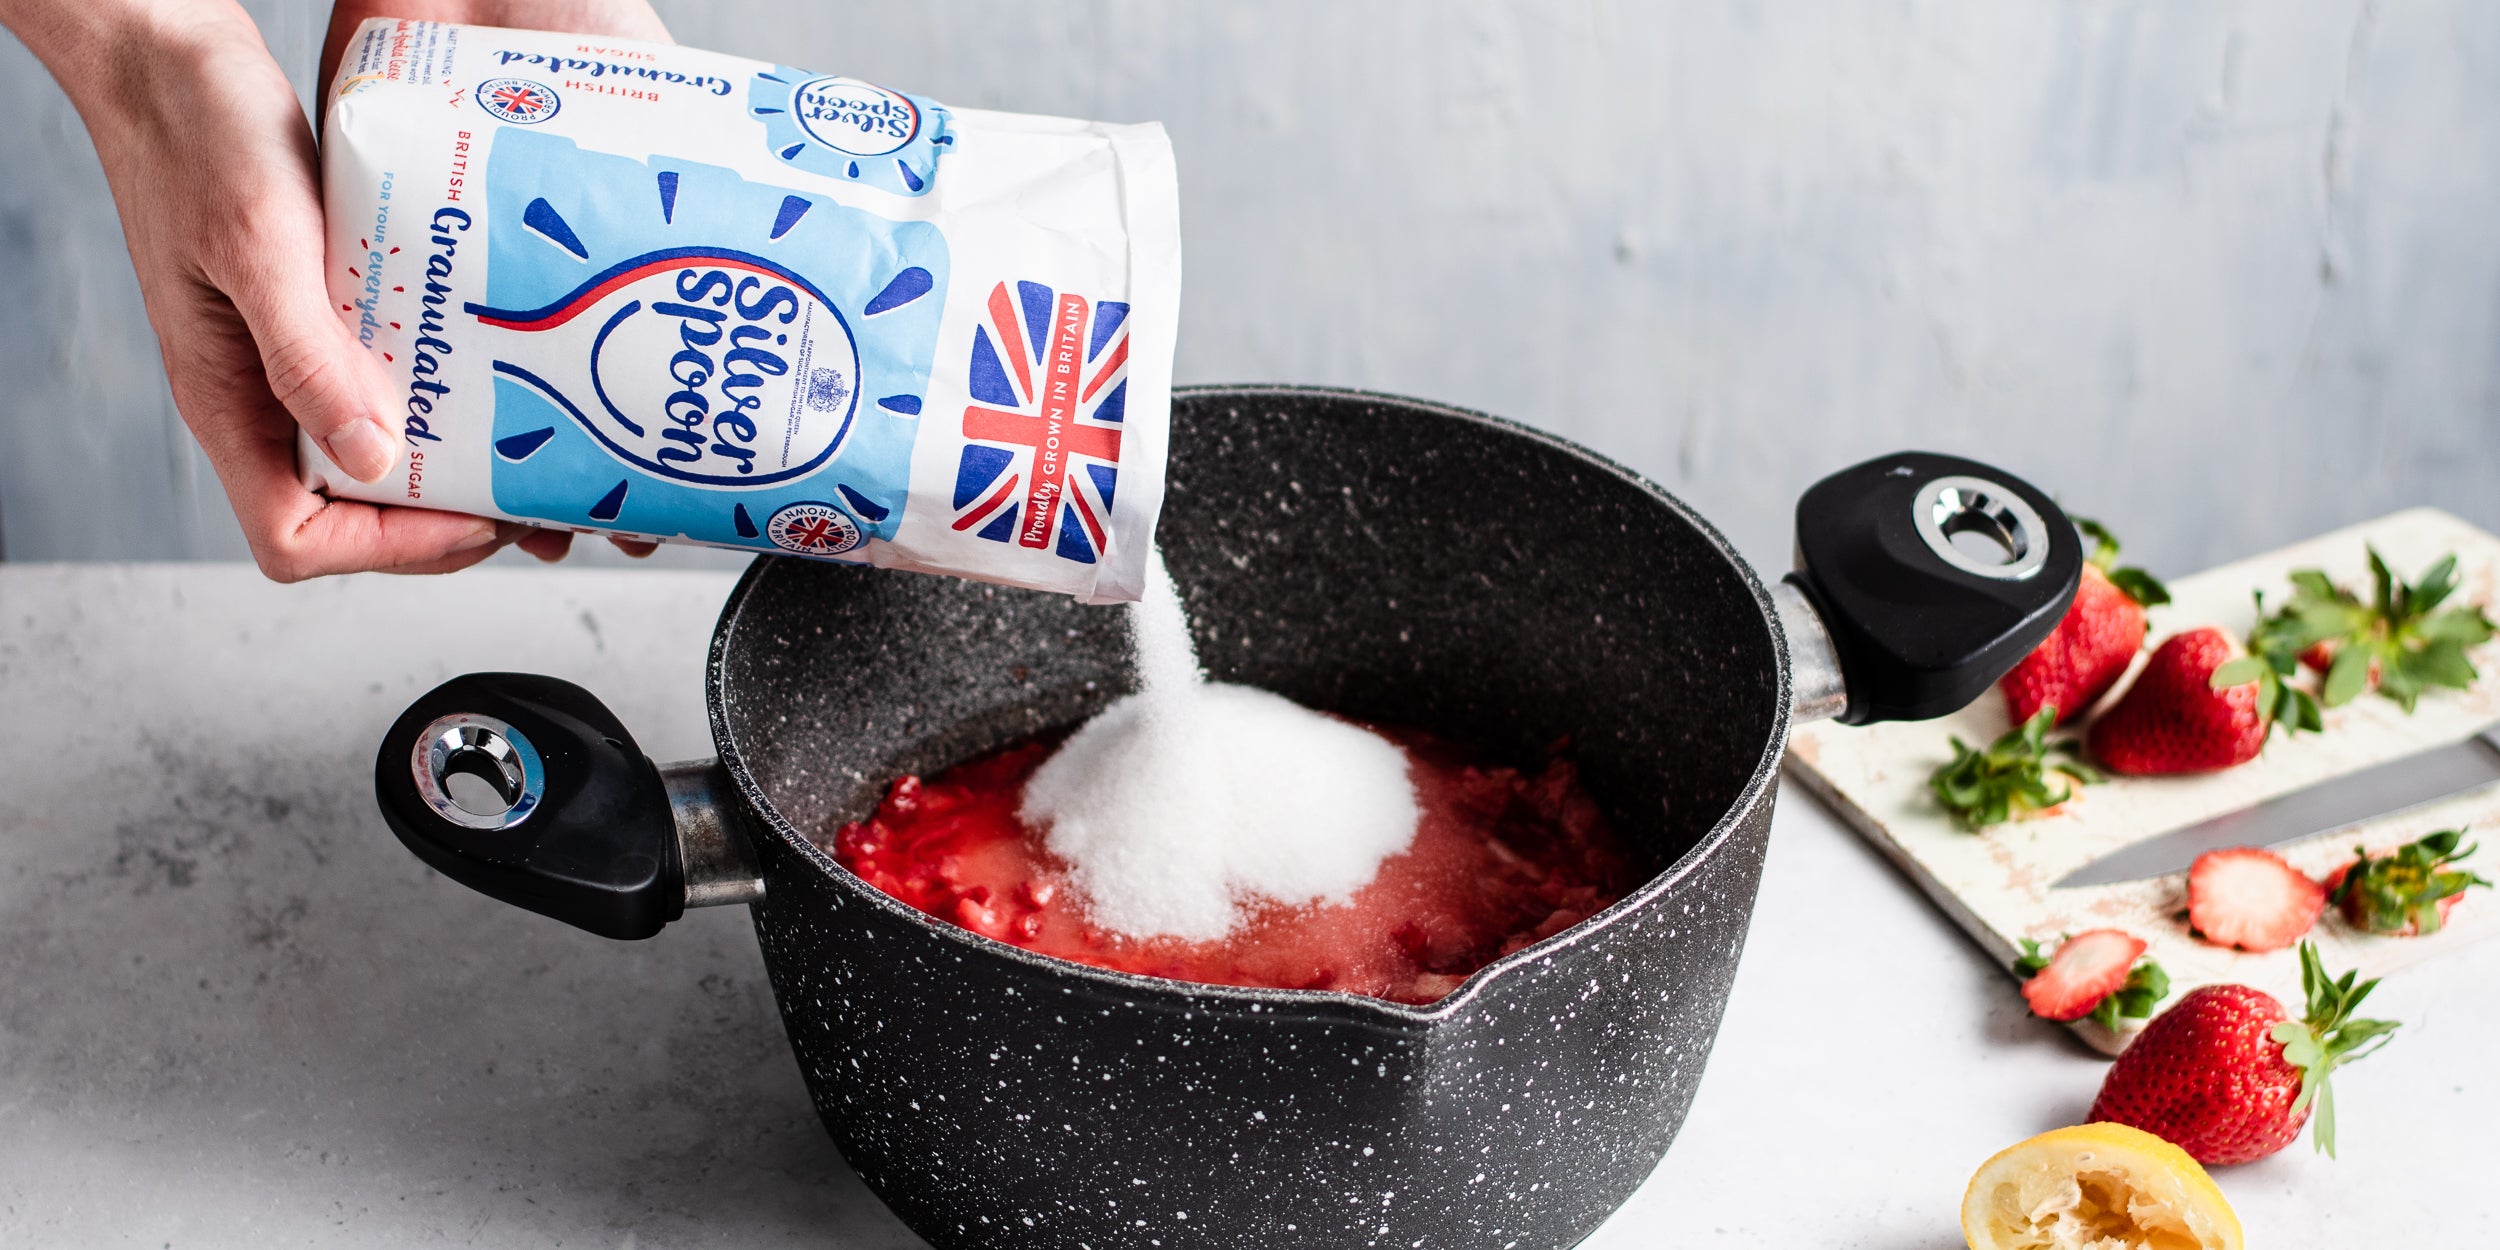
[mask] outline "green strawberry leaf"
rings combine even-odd
[[[2409,714],[2414,710],[2422,691],[2422,682],[2414,669],[2399,656],[2392,656],[2394,662],[2382,664],[2378,693],[2397,703]]]
[[[2294,1115],[2314,1104],[2313,1139],[2319,1151],[2334,1157],[2334,1114],[2329,1074],[2337,1065],[2354,1061],[2382,1046],[2399,1026],[2393,1022],[2350,1018],[2350,1013],[2378,985],[2376,979],[2356,984],[2357,971],[2333,979],[2326,972],[2314,942],[2299,945],[2307,1012],[2302,1020],[2277,1023],[2268,1035],[2281,1046],[2284,1059],[2302,1070],[2302,1087],[2289,1112]]]
[[[2450,553],[2437,562],[2404,592],[2404,615],[2418,617],[2426,615],[2448,596],[2457,587],[2456,566],[2457,562],[2454,554]]]
[[[2460,690],[2469,689],[2478,675],[2461,646],[2455,641],[2443,639],[2429,643],[2417,651],[2404,652],[2401,662],[2411,676],[2425,686],[2438,686]]]
[[[2056,722],[2057,709],[2048,706],[1983,749],[1975,749],[1957,737],[1950,739],[1955,756],[1930,774],[1929,789],[1939,805],[1967,830],[1975,831],[2023,815],[2055,807],[2071,798],[2071,787],[2050,785],[2051,770],[2081,784],[2097,780],[2097,773],[2062,761],[2051,768],[2047,735]]]
[[[2296,732],[2318,732],[2325,729],[2325,717],[2318,712],[2318,701],[2306,690],[2268,672],[2264,685],[2258,686],[2258,705],[2271,720],[2265,732],[2282,730],[2288,738]]]
[[[2254,655],[2243,655],[2226,662],[2215,669],[2209,680],[2211,689],[2221,690],[2259,680],[2271,671],[2266,660]]]
[[[2171,603],[2171,597],[2165,586],[2147,571],[2133,566],[2107,570],[2106,576],[2111,583],[2139,604],[2148,607]]]
[[[2157,962],[2148,958],[2140,960],[2133,968],[2125,984],[2118,990],[2104,997],[2089,1017],[2105,1029],[2116,1031],[2121,1019],[2145,1019],[2153,1013],[2154,1006],[2169,994],[2170,978]]]
[[[2318,1070],[2324,1067],[2327,1054],[2325,1043],[2310,1029],[2299,1022],[2286,1020],[2273,1026],[2269,1037],[2282,1045],[2285,1062],[2306,1069],[2304,1085],[2300,1100],[2294,1103],[2292,1110],[2295,1115],[2314,1093]]]
[[[2076,527],[2093,545],[2087,561],[2100,569],[2111,583],[2142,606],[2150,607],[2170,602],[2170,595],[2160,581],[2141,568],[2116,567],[2115,561],[2121,549],[2118,540],[2105,526],[2089,518],[2070,517]]]
[[[2335,1113],[2332,1087],[2321,1076],[2316,1086],[2315,1097],[2316,1110],[2312,1122],[2312,1137],[2314,1148],[2331,1160],[2335,1158]],[[2304,1077],[2302,1101],[2310,1096],[2308,1079]],[[2296,1100],[2294,1115],[2301,1100]]]
[[[2476,874],[2453,866],[2476,853],[2475,845],[2460,846],[2464,830],[2439,831],[2375,857],[2364,848],[2356,848],[2354,861],[2329,898],[2363,930],[2375,933],[2401,933],[2409,926],[2423,936],[2440,930],[2442,901],[2490,884]]]
[[[2013,964],[2013,970],[2021,977],[2027,980],[2046,968],[2050,961],[2038,941],[2028,938],[2020,939],[2024,954]]]
[[[2323,704],[2328,707],[2341,707],[2367,690],[2373,657],[2365,648],[2358,646],[2344,646],[2336,652],[2323,684],[2321,692]]]
[[[2464,652],[2495,637],[2495,626],[2479,606],[2462,605],[2435,612],[2463,584],[2453,552],[2434,562],[2412,583],[2397,576],[2374,548],[2368,549],[2372,598],[2367,603],[2337,586],[2321,570],[2305,569],[2291,573],[2292,597],[2270,614],[2258,595],[2259,622],[2249,633],[2249,649],[2287,677],[2296,671],[2283,661],[2325,643],[2335,652],[2318,692],[2327,706],[2342,706],[2375,683],[2380,693],[2410,712],[2427,689],[2467,689],[2478,675]]]
[[[2088,562],[2100,567],[2105,573],[2109,570],[2120,550],[2120,545],[2115,537],[2106,527],[2091,519],[2082,517],[2070,517],[2077,529],[2093,543],[2093,549],[2087,558]]]
[[[2451,642],[2463,647],[2472,647],[2487,641],[2494,635],[2494,624],[2477,608],[2459,607],[2425,618],[2415,631],[2415,636],[2432,643]]]

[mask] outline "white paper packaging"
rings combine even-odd
[[[399,470],[378,485],[353,482],[306,439],[298,451],[306,483],[333,496],[466,512],[544,525],[948,573],[1112,602],[1137,599],[1162,494],[1180,255],[1174,161],[1163,129],[959,109],[855,80],[674,46],[377,18],[356,31],[328,97],[323,158],[332,290],[342,316],[385,362],[404,445]]]

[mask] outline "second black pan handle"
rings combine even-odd
[[[1838,670],[1842,707],[1800,705],[1799,715],[1821,711],[1849,724],[1936,718],[1966,706],[2013,667],[2052,631],[2072,601],[2085,558],[2079,533],[2050,497],[2025,481],[1980,462],[1933,453],[1905,452],[1872,460],[1824,478],[1800,497],[1796,525],[1797,567],[1779,594],[1792,652],[1792,677],[1802,684],[1814,677],[1800,634],[1820,626]]]

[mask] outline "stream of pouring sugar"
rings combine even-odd
[[[1133,936],[1212,940],[1230,932],[1247,906],[1266,900],[1291,905],[1345,901],[1412,840],[1420,814],[1402,750],[1377,734],[1252,687],[1203,680],[1183,604],[1157,550],[1150,559],[1144,597],[1129,609],[1141,690],[1115,702],[1077,731],[1028,781],[1020,815],[1029,826],[1045,829],[1046,847],[1071,866],[1071,884],[1086,896],[1094,922]]]

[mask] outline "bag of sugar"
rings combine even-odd
[[[464,512],[543,525],[947,573],[1114,602],[1138,599],[1163,485],[1180,256],[1174,161],[1163,129],[959,109],[860,81],[679,47],[380,18],[355,32],[328,95],[323,159],[332,291],[343,317],[384,363],[405,445],[399,470],[378,485],[353,482],[306,439],[298,455],[307,484],[332,496]]]

